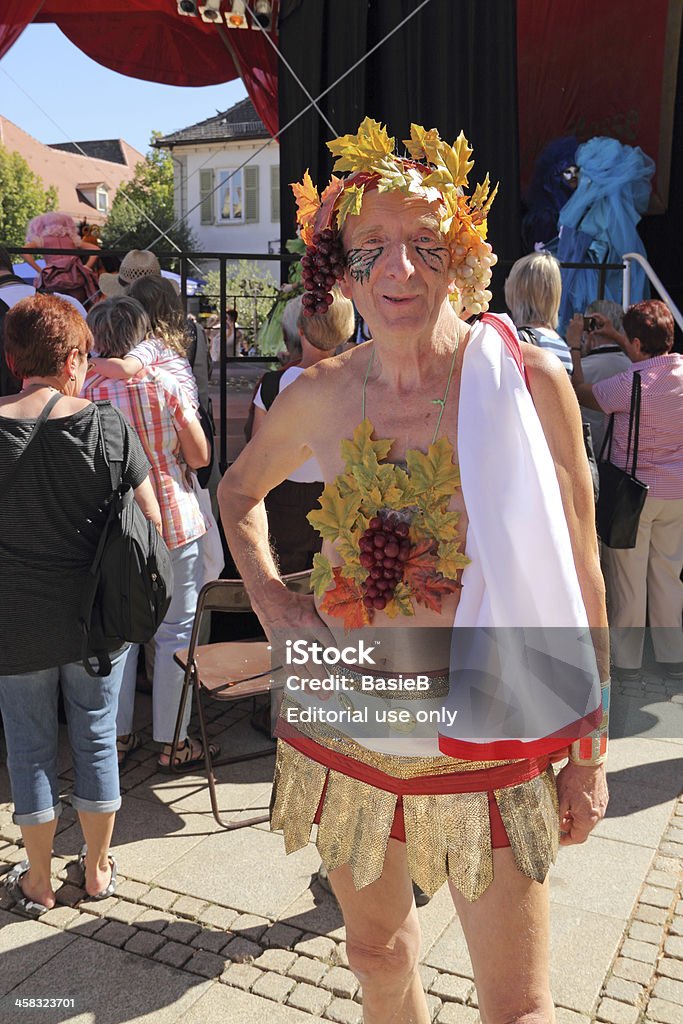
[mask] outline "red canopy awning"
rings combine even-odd
[[[257,112],[271,135],[275,135],[278,128],[277,77],[277,55],[262,32],[256,29],[236,30],[203,22],[201,18],[178,15],[176,0],[90,0],[84,9],[83,0],[4,0],[0,17],[0,59],[30,22],[54,22],[75,45],[98,63],[122,74],[144,80],[180,86],[203,86],[217,84],[241,77]],[[271,38],[277,40],[277,0],[273,0]]]

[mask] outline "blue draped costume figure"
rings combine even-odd
[[[557,255],[559,260],[571,262],[619,263],[626,252],[637,252],[645,255],[645,249],[635,227],[648,206],[655,163],[640,148],[624,145],[612,138],[596,137],[577,147],[576,160],[580,170],[578,188],[560,211],[559,220],[561,228]],[[563,286],[559,329],[562,334],[575,311],[583,312],[587,304],[598,296],[598,272],[587,270],[562,270]],[[631,302],[637,302],[649,296],[646,277],[638,265],[633,264],[631,279]],[[622,271],[609,271],[606,275],[605,298],[622,303]]]

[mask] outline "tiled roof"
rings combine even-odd
[[[68,142],[49,144],[50,148],[74,154],[82,155],[124,165],[127,163],[121,140],[115,139],[95,140],[75,142]]]
[[[269,134],[256,112],[250,99],[246,98],[226,111],[193,125],[157,139],[153,145],[164,147],[170,147],[187,144],[261,138],[270,138]]]
[[[85,156],[43,144],[4,117],[0,115],[0,142],[8,151],[19,153],[27,162],[34,173],[40,177],[45,188],[53,185],[58,191],[57,210],[72,215],[77,221],[86,218],[93,223],[103,223],[107,216],[98,211],[77,189],[87,183],[102,183],[109,191],[109,202],[110,206],[120,185],[132,178],[136,164],[144,159],[144,155],[120,139],[120,152],[126,157],[126,162],[114,162],[104,159]]]

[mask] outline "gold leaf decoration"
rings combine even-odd
[[[363,171],[372,172],[376,163],[384,157],[392,153],[394,149],[394,138],[388,136],[385,127],[367,116],[361,124],[356,135],[349,134],[326,143],[332,154],[337,158],[333,167],[333,171]]]

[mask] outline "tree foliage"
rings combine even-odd
[[[168,151],[151,147],[144,160],[137,164],[133,178],[118,189],[102,235],[103,248],[140,249],[151,248],[158,252],[170,251],[173,247],[166,237],[158,240],[162,228],[182,251],[196,250],[197,242],[188,226],[183,222],[175,225],[173,161]],[[153,132],[152,141],[160,136],[160,132]]]
[[[52,185],[46,190],[40,177],[34,174],[26,160],[18,153],[9,151],[0,144],[0,243],[6,246],[24,246],[27,224],[34,217],[56,208],[58,197],[56,190]]]
[[[238,322],[247,332],[250,337],[255,337],[256,332],[267,316],[278,294],[276,284],[268,264],[249,260],[240,260],[226,265],[226,286],[225,297],[228,308],[236,308],[238,313]],[[218,271],[211,270],[206,275],[206,284],[202,290],[210,306],[218,310],[220,291],[220,276]]]

